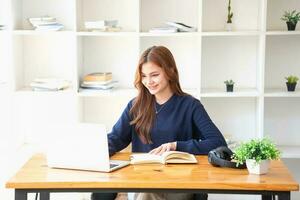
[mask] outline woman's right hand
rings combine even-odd
[[[149,152],[150,154],[161,155],[165,152],[170,151],[174,151],[176,150],[177,142],[171,142],[163,144],[162,145],[154,149]]]

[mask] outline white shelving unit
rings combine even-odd
[[[224,31],[227,11],[227,2],[218,0],[163,0],[75,0],[0,0],[0,23],[6,24],[8,29],[0,32],[0,42],[6,41],[5,47],[1,45],[0,80],[5,79],[6,89],[13,99],[14,115],[13,123],[20,135],[24,136],[26,142],[44,142],[47,133],[41,131],[43,126],[48,123],[95,122],[106,124],[109,131],[121,113],[128,101],[136,95],[133,85],[135,71],[140,54],[147,48],[153,45],[163,45],[168,47],[174,55],[180,75],[181,85],[185,91],[200,99],[215,122],[223,133],[237,140],[245,140],[255,137],[269,136],[282,148],[284,157],[300,158],[299,132],[300,128],[300,91],[298,86],[295,93],[287,92],[284,77],[291,74],[300,76],[300,26],[293,32],[286,31],[286,25],[280,18],[285,10],[300,9],[300,0],[232,0],[233,18],[233,31]],[[111,91],[92,91],[84,90],[79,87],[82,77],[87,74],[96,71],[111,71],[115,79],[119,81],[119,87]],[[35,77],[61,77],[69,80],[73,83],[70,89],[60,92],[34,92],[29,89],[29,84]],[[35,32],[27,21],[28,17],[38,17],[47,15],[55,17],[66,27],[60,32]],[[84,29],[84,21],[104,19],[117,20],[122,28],[121,32],[89,32]],[[198,31],[189,33],[148,33],[149,28],[163,25],[167,21],[177,21],[196,27]],[[223,81],[232,78],[236,83],[233,93],[226,93]],[[0,92],[4,94],[3,85]]]

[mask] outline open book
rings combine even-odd
[[[133,164],[139,164],[158,163],[164,164],[169,163],[197,163],[197,161],[194,155],[185,152],[175,151],[168,151],[166,152],[165,152],[161,155],[156,155],[148,153],[142,153],[132,154],[130,158],[130,163]]]

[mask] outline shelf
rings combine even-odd
[[[138,17],[139,0],[129,0],[117,1],[95,0],[77,0],[77,5],[76,17],[77,31],[85,30],[85,25],[84,25],[86,21],[111,20],[117,20],[118,22],[117,26],[122,28],[124,32],[130,31],[134,32],[137,31],[137,27],[139,16]]]
[[[13,93],[16,95],[33,95],[31,96],[40,95],[70,95],[75,94],[73,89],[72,88],[64,89],[66,90],[50,91],[34,91],[29,87],[25,87],[21,89],[19,89]]]
[[[76,33],[78,34],[76,35],[81,36],[138,36],[138,33],[136,32],[95,32],[97,31],[93,32],[81,31]]]
[[[266,35],[300,35],[300,31],[268,31],[267,30]]]
[[[78,92],[78,96],[83,97],[118,97],[122,96],[131,97],[133,98],[137,93],[136,89],[132,88],[116,88],[109,90],[100,90],[86,89],[80,88]]]
[[[210,32],[206,31],[208,32],[204,31],[206,32],[202,32],[202,36],[257,36],[261,34],[261,32],[259,31],[214,31]]]
[[[78,96],[83,97],[118,97],[122,96],[134,98],[137,94],[137,90],[134,88],[116,88],[109,90],[99,90],[87,89],[79,88],[78,92]],[[197,96],[198,92],[197,93],[197,89],[187,88],[183,88],[183,91],[193,96]]]
[[[117,80],[120,87],[125,88],[129,88],[133,87],[133,84],[135,72],[135,68],[137,64],[138,54],[138,42],[137,38],[133,37],[78,37],[77,44],[78,42],[77,51],[78,49],[77,60],[78,79],[83,79],[81,78],[90,73],[97,72],[111,72],[113,76],[113,80]]]
[[[281,157],[284,158],[300,158],[300,146],[296,146],[284,145],[279,145],[278,148],[281,152],[282,153]]]
[[[284,89],[266,89],[264,93],[264,96],[267,97],[300,97],[300,90],[296,88],[297,89],[293,92],[288,92],[286,88]]]
[[[73,31],[43,31],[27,30],[16,30],[12,31],[13,35],[75,35],[75,32]]]
[[[197,36],[201,36],[201,34],[197,32],[185,32],[169,33],[155,33],[145,32],[141,32],[139,35],[142,37],[185,37],[190,36],[188,37]]]
[[[267,6],[266,21],[267,19],[266,28],[268,30],[287,30],[287,25],[285,21],[281,20],[281,18],[283,15],[285,11],[290,11],[294,10],[299,11],[300,9],[300,7],[299,0],[267,0]],[[299,27],[296,27],[296,30],[300,31]]]
[[[203,97],[258,97],[259,95],[259,91],[258,93],[257,89],[252,89],[238,88],[234,88],[234,91],[232,92],[228,92],[224,91],[227,89],[220,89],[217,88],[213,89],[202,89],[200,96]]]
[[[173,53],[179,74],[180,84],[184,92],[200,99],[212,119],[223,134],[231,135],[233,141],[242,141],[257,137],[262,137],[268,134],[279,144],[283,144],[284,156],[300,158],[299,128],[299,110],[300,88],[298,84],[295,92],[287,92],[284,77],[291,75],[300,76],[299,60],[300,44],[300,28],[298,24],[296,31],[287,31],[285,22],[280,19],[284,10],[296,9],[300,10],[299,0],[244,0],[232,1],[233,23],[232,31],[225,31],[228,1],[212,0],[163,0],[112,0],[43,0],[3,0],[0,7],[0,24],[5,24],[7,29],[0,32],[0,89],[5,97],[12,98],[12,102],[0,104],[14,111],[11,122],[20,134],[30,141],[40,140],[46,141],[45,125],[54,122],[62,123],[75,122],[102,123],[111,128],[119,117],[130,99],[136,96],[137,92],[133,85],[137,64],[143,51],[154,45],[166,46]],[[117,88],[107,91],[81,89],[79,85],[85,75],[95,72],[112,72],[114,80],[118,81]],[[32,91],[29,86],[34,78],[60,77],[72,82],[71,88],[60,91]],[[27,18],[44,16],[46,15],[54,17],[66,28],[60,31],[35,31]],[[92,32],[85,29],[85,21],[118,20],[118,24],[121,28],[120,32]],[[165,21],[180,22],[196,28],[196,32],[154,33],[147,32],[154,27],[166,26]],[[223,81],[233,79],[235,83],[234,92],[227,92]],[[7,119],[7,114],[3,113],[0,117]],[[42,135],[40,130],[44,130]]]
[[[157,0],[140,0],[140,31],[145,32],[149,31],[151,28],[156,27],[166,26],[165,22],[167,21],[180,22],[185,24],[189,26],[198,28],[199,22],[200,7],[201,1],[197,0],[188,0],[184,1],[178,0],[163,0],[165,1]],[[154,13],[155,10],[155,15]]]
[[[33,28],[31,24],[28,19],[31,18],[47,16],[54,17],[56,18],[57,22],[64,25],[64,30],[75,30],[75,11],[76,7],[75,1],[71,0],[58,1],[56,0],[46,0],[42,1],[30,0],[20,0],[16,1],[11,1],[11,9],[12,11],[11,16],[12,28],[15,30],[29,30]]]
[[[248,36],[228,37],[222,36],[224,37],[204,37],[202,40],[202,47],[201,52],[202,56],[201,63],[201,88],[225,88],[224,81],[232,79],[236,84],[234,85],[238,88],[258,88],[259,81],[259,77],[257,76],[260,71],[260,67],[259,46],[259,37],[253,36]]]
[[[233,30],[241,31],[250,30],[260,30],[261,25],[263,18],[260,16],[263,16],[260,9],[263,1],[259,0],[244,0],[242,1],[231,1],[231,9],[234,14],[232,19],[233,25]],[[210,0],[202,0],[202,30],[205,31],[225,30],[225,26],[227,18],[227,12],[228,1]]]
[[[300,39],[300,34],[298,35],[279,35],[266,37],[265,62],[265,75],[264,86],[269,93],[268,89],[277,88],[282,88],[280,92],[280,96],[298,96],[294,94],[284,93],[281,92],[286,91],[286,82],[285,77],[291,75],[300,76],[299,58],[300,46],[299,47]],[[296,90],[299,90],[299,84],[298,87]]]
[[[257,126],[256,114],[255,110],[256,110],[257,98],[234,98],[220,97],[218,98],[201,98],[201,102],[205,108],[210,117],[219,129],[223,135],[224,135],[228,138],[233,141],[247,141],[257,136],[256,126]]]

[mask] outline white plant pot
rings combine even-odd
[[[232,23],[226,23],[225,26],[225,30],[228,31],[232,31],[233,30],[233,26]]]
[[[255,160],[251,159],[247,159],[246,161],[246,165],[248,170],[250,174],[266,174],[268,172],[270,164],[270,160],[265,160],[261,161],[258,165]]]

